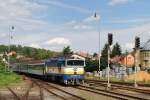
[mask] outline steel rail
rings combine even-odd
[[[144,89],[135,88],[130,86],[123,85],[119,84],[113,84],[112,82],[111,86],[114,87],[119,87],[121,89],[132,91],[141,93],[148,94],[150,95],[150,90]],[[106,83],[95,81],[87,81],[87,83],[89,83],[99,86],[97,85],[103,86],[101,85],[105,86],[108,85]]]
[[[110,83],[117,84],[125,85],[129,86],[134,85],[134,83],[124,82],[120,82],[110,81]],[[106,83],[108,81],[102,80],[90,79],[85,79],[85,83],[87,81],[93,81],[97,82],[95,81],[100,82],[105,82]],[[144,84],[146,83],[141,84],[143,83],[138,83],[138,86],[146,87],[150,87],[150,84]]]
[[[40,99],[43,100],[44,100],[44,96],[42,87],[38,87],[40,88]]]
[[[37,80],[37,79],[32,80],[34,79],[31,80],[33,81],[39,86],[40,86],[50,92],[51,92],[53,91],[51,91],[48,89],[44,87],[48,87],[49,88],[50,87],[57,90],[67,94],[68,95],[69,95],[76,98],[80,100],[87,100],[79,96],[73,94],[64,90],[59,88],[56,86],[50,84],[50,83],[40,80],[39,79],[37,83]],[[63,97],[61,98],[67,100],[69,100]],[[58,96],[56,93],[54,94]],[[39,81],[41,84],[38,83]],[[45,85],[47,86],[44,86]],[[53,93],[54,93],[55,92],[53,92]],[[59,94],[59,96],[60,96],[60,95]]]
[[[12,93],[16,100],[21,100],[21,98],[9,87],[6,88]]]
[[[60,91],[70,95],[73,97],[77,98],[81,100],[87,100],[79,96],[73,94],[64,90],[52,85],[48,83],[45,84]]]
[[[120,96],[134,99],[139,100],[150,100],[145,98],[133,96],[125,94],[120,93],[118,92],[110,91],[102,89],[100,89],[92,87],[80,85],[79,87],[81,87],[85,88],[99,91],[107,93],[116,95]]]
[[[67,100],[67,99],[60,95],[59,95],[51,90],[49,88],[48,90],[49,86],[48,88],[44,86],[38,83],[34,80],[34,83],[38,86],[44,89],[48,92],[62,99],[63,100]]]
[[[76,89],[82,90],[93,93],[100,95],[102,95],[110,97],[121,100],[129,100],[127,99],[126,98],[114,95],[103,92],[99,91],[99,92],[92,90],[94,89],[91,90],[90,88],[90,90],[86,88],[78,87],[72,87]]]

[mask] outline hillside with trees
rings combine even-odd
[[[38,60],[52,58],[53,57],[62,56],[62,53],[61,52],[57,52],[49,50],[37,48],[30,47],[26,46],[16,45],[11,45],[10,48],[11,51],[16,52],[16,55],[11,56],[11,60],[14,61],[16,60],[14,59],[18,56],[22,56],[27,58],[31,58],[35,60]],[[4,54],[4,56],[7,54],[8,50],[8,46],[4,45],[0,45],[0,54]]]

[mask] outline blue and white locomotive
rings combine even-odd
[[[40,62],[36,63],[38,62],[19,63],[13,64],[12,69],[13,67],[13,71],[29,74],[37,75],[43,77],[48,78],[46,79],[50,79],[54,81],[58,81],[62,82],[66,84],[70,84],[75,85],[73,84],[83,83],[84,81],[84,73],[85,59],[81,57],[72,57],[68,58],[55,58]]]

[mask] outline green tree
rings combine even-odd
[[[8,51],[8,47],[4,45],[0,45],[0,53],[3,53]]]
[[[101,70],[106,68],[108,64],[108,44],[105,44],[105,45],[102,51],[101,55],[100,66]]]
[[[98,57],[98,54],[97,53],[93,53],[93,57]]]
[[[11,51],[17,51],[17,49],[16,45],[11,45],[10,48]]]
[[[63,56],[67,57],[68,56],[73,53],[70,48],[70,46],[66,46],[68,47],[64,47],[63,52]]]
[[[99,69],[98,64],[99,66],[98,60],[87,60],[86,63],[85,71],[88,72],[98,71]]]
[[[30,47],[24,47],[23,52],[23,54],[27,57],[32,57],[33,51],[34,50]]]
[[[122,53],[121,47],[117,42],[113,47],[111,57],[114,57],[118,55],[119,57]]]

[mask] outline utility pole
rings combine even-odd
[[[128,53],[126,49],[126,69],[127,67],[127,63],[128,65],[127,61],[127,57]]]
[[[8,71],[10,71],[10,57],[9,53],[11,52],[11,45],[12,33],[13,29],[14,31],[14,26],[11,26],[11,29],[9,33],[9,39],[8,52],[7,57],[8,55]]]
[[[113,39],[113,35],[110,33],[108,33],[108,61],[107,74],[108,80],[107,85],[107,89],[108,91],[111,87],[110,80],[110,46],[112,45]]]
[[[128,51],[126,49],[126,67],[125,65],[126,69],[125,67],[126,71],[127,71],[128,65]],[[123,77],[123,81],[125,81],[125,74]],[[126,73],[127,73],[127,72],[126,72]]]
[[[108,79],[107,88],[108,90],[111,86],[110,81],[110,46],[108,44],[108,61],[107,74]]]
[[[99,76],[100,74],[100,63],[101,65],[100,60],[101,56],[100,49],[100,31],[99,33],[99,55],[98,53],[99,57],[98,55],[99,59]]]

